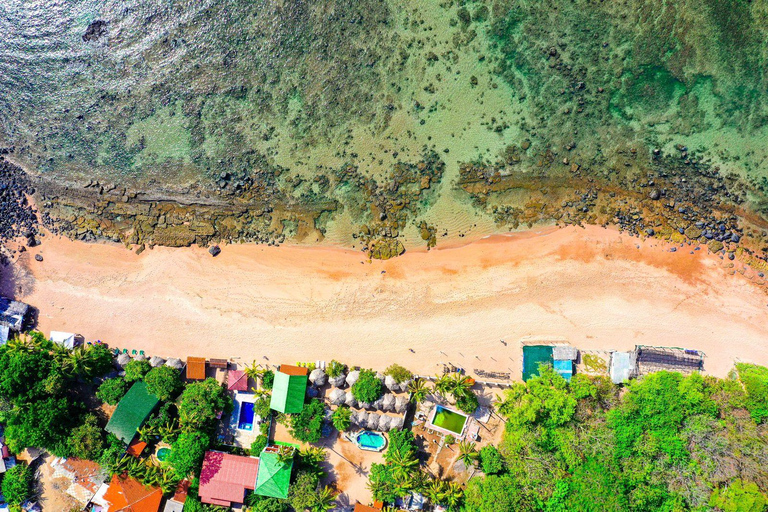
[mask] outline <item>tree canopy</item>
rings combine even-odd
[[[351,391],[356,400],[366,403],[372,403],[382,396],[384,388],[382,383],[374,371],[365,369],[360,371],[359,378],[351,387]]]
[[[290,427],[291,435],[296,439],[302,442],[315,443],[320,440],[325,406],[320,400],[314,399],[306,403],[300,413],[290,415]]]
[[[169,366],[163,365],[152,369],[143,377],[148,391],[156,396],[163,401],[167,401],[176,397],[183,387],[178,370]]]
[[[232,406],[231,402],[224,389],[215,379],[209,378],[203,381],[188,384],[181,395],[179,407],[180,426],[187,431],[209,431],[214,428],[218,413],[231,411]]]

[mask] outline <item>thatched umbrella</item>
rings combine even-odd
[[[342,373],[342,374],[336,377],[330,377],[329,380],[330,384],[334,387],[339,388],[343,387],[345,385],[347,376],[346,375]]]
[[[132,360],[130,356],[128,354],[122,353],[117,356],[116,361],[117,366],[121,368],[125,366],[127,364]]]
[[[314,385],[318,387],[322,386],[326,384],[328,379],[326,373],[322,369],[318,368],[312,371],[309,376],[309,381]]]
[[[350,422],[364,428],[366,424],[364,424],[367,420],[367,413],[360,411],[353,411],[350,417]]]
[[[358,401],[358,407],[361,409],[369,409],[371,408],[371,404],[366,402]]]
[[[343,390],[339,389],[333,389],[329,394],[329,400],[332,405],[338,406],[344,403],[346,394]]]
[[[144,361],[148,359],[146,355],[142,354],[139,354],[135,356],[134,359],[138,361]]]
[[[384,432],[385,432],[389,430],[389,426],[391,421],[391,417],[386,415],[382,415],[379,417],[379,421],[378,430]]]
[[[398,428],[402,428],[404,424],[404,419],[401,417],[392,417],[390,421],[389,430],[395,429]]]
[[[407,409],[408,405],[408,401],[405,397],[398,396],[397,398],[396,396],[395,407],[395,411],[399,413],[404,413]]]
[[[149,361],[151,366],[153,367],[157,367],[162,366],[165,362],[166,361],[162,358],[157,356],[152,356]]]
[[[400,392],[406,392],[409,390],[409,386],[411,382],[411,379],[407,379],[399,384],[399,388]]]
[[[349,373],[346,378],[346,384],[351,387],[352,386],[356,383],[359,378],[360,372],[356,370],[349,372]]]
[[[176,358],[169,358],[165,363],[166,366],[169,366],[179,370],[183,369],[184,365],[182,361],[180,359]]]
[[[399,385],[392,376],[386,376],[384,380],[384,384],[387,389],[391,391],[395,391],[396,392],[400,390],[400,386]]]
[[[350,407],[357,407],[357,401],[354,397],[351,392],[349,392],[349,391],[345,393],[345,404]]]
[[[368,420],[367,424],[369,429],[372,430],[378,430],[379,428],[379,421],[380,417],[378,414],[374,413],[370,413],[368,416]]]
[[[382,410],[389,412],[393,412],[395,409],[396,397],[390,393],[386,393],[382,398]]]
[[[378,410],[382,410],[383,406],[383,396],[381,396],[371,404],[371,408]]]

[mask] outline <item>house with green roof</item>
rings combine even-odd
[[[139,381],[134,384],[120,401],[112,416],[106,426],[106,430],[116,436],[127,444],[131,442],[137,431],[143,424],[159,402],[158,398],[147,390],[146,385],[143,381]]]
[[[271,409],[282,413],[289,414],[301,412],[303,408],[307,385],[307,368],[287,365],[281,365],[279,371],[275,373],[270,405]]]
[[[293,464],[293,457],[287,461],[282,461],[279,454],[280,446],[268,446],[261,453],[259,457],[259,463],[256,483],[254,493],[263,496],[286,499],[288,495]]]

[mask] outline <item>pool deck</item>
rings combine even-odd
[[[230,416],[229,426],[233,436],[232,445],[244,448],[249,448],[252,443],[259,434],[259,429],[260,417],[254,415],[252,429],[246,430],[239,428],[239,420],[241,408],[241,404],[245,402],[249,402],[253,403],[256,399],[255,394],[246,392],[235,392],[233,399],[233,410]]]

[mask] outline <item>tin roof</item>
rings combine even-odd
[[[146,384],[142,381],[137,381],[120,401],[105,428],[126,443],[130,443],[138,430],[155,407],[159,401],[157,397],[147,391]]]
[[[206,376],[206,359],[201,357],[188,357],[187,360],[186,374],[186,378],[192,380],[204,380]]]
[[[253,490],[255,486],[259,469],[259,458],[234,455],[216,451],[208,451],[205,455],[200,476],[199,496],[204,503],[226,506],[243,503],[246,489]]]
[[[230,370],[227,376],[228,386],[228,390],[233,391],[248,391],[248,378],[244,371],[240,370]]]

